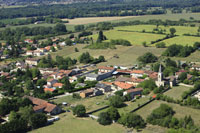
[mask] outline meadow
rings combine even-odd
[[[150,115],[152,111],[160,106],[160,104],[162,104],[163,103],[168,105],[172,107],[175,112],[176,112],[174,116],[177,118],[182,118],[186,116],[186,115],[190,115],[194,121],[194,122],[196,125],[200,125],[200,120],[199,111],[198,109],[194,109],[189,107],[181,106],[177,104],[169,103],[162,101],[156,101],[158,100],[154,101],[147,105],[135,112],[140,115],[145,119],[146,119],[148,115]]]
[[[146,33],[130,32],[124,31],[120,31],[113,29],[115,30],[105,31],[104,34],[106,36],[108,40],[105,41],[108,41],[112,39],[124,39],[130,41],[132,45],[142,45],[143,42],[147,42],[147,44],[150,44],[151,41],[155,41],[159,39],[161,39],[165,37],[165,35],[157,34]],[[97,40],[98,35],[96,34],[89,37],[93,37],[94,40]]]
[[[85,106],[86,107],[86,111],[88,112],[98,109],[107,105],[108,105],[108,100],[106,100],[106,96],[104,95],[100,96],[98,96],[90,98],[79,99],[75,99],[71,97],[73,96],[67,96],[57,99],[53,100],[55,103],[60,104],[63,102],[66,102],[70,104],[76,105],[81,104]]]
[[[156,56],[160,56],[165,49],[160,49],[153,47],[134,46],[116,46],[116,49],[93,49],[84,49],[84,47],[88,45],[85,44],[80,44],[73,46],[69,46],[63,47],[63,49],[58,51],[58,52],[51,53],[51,54],[54,59],[57,55],[65,57],[70,57],[73,59],[77,59],[81,54],[85,52],[89,52],[91,56],[97,58],[101,55],[103,55],[105,57],[106,61],[96,65],[102,65],[118,65],[127,66],[131,66],[136,63],[137,63],[137,58],[147,52],[151,52],[155,54]],[[79,52],[75,52],[74,48],[78,48]],[[114,56],[118,54],[119,58],[115,58]]]
[[[165,92],[164,95],[166,95],[175,99],[180,100],[181,100],[181,96],[184,92],[189,90],[190,88],[191,87],[180,86],[176,86],[171,89]]]

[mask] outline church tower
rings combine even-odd
[[[162,71],[161,64],[160,65],[158,75],[158,80],[160,83],[163,79],[163,75]]]

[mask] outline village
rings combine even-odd
[[[59,105],[52,102],[52,99],[57,99],[74,95],[83,99],[88,99],[104,95],[108,98],[113,96],[117,94],[117,92],[121,92],[124,97],[128,96],[128,101],[133,101],[136,99],[142,99],[149,98],[143,104],[147,103],[151,100],[156,98],[156,94],[152,93],[151,90],[147,92],[148,87],[144,88],[141,84],[148,80],[151,84],[155,84],[157,88],[162,88],[161,92],[164,92],[176,86],[193,86],[192,81],[195,80],[190,72],[193,71],[200,71],[200,66],[193,64],[187,64],[191,67],[185,71],[183,67],[179,70],[172,76],[164,77],[162,70],[162,64],[159,64],[159,70],[156,72],[151,70],[147,67],[139,68],[135,65],[131,67],[121,66],[96,66],[96,64],[86,64],[82,66],[73,66],[73,69],[63,70],[65,69],[51,68],[39,68],[38,64],[41,59],[37,58],[32,58],[30,57],[46,55],[50,50],[50,46],[46,46],[48,47],[38,49],[34,51],[27,51],[26,54],[29,57],[22,61],[17,61],[15,64],[11,63],[8,67],[12,66],[10,72],[11,73],[3,71],[6,67],[2,67],[1,76],[7,78],[5,79],[11,80],[16,78],[12,73],[20,71],[27,71],[27,67],[29,69],[38,68],[40,75],[40,79],[46,80],[45,84],[35,87],[39,88],[43,88],[43,92],[51,94],[49,100],[45,100],[35,97],[30,92],[29,96],[25,95],[25,97],[32,101],[33,105],[33,109],[35,113],[47,113],[50,117],[47,122],[52,122],[59,119],[59,114],[66,111],[65,108],[70,105],[70,106],[67,110],[77,105],[78,104],[73,105],[68,101],[63,101]],[[88,113],[91,118],[97,119],[98,117],[90,114],[96,110],[100,110],[96,107],[95,110],[90,110]],[[191,94],[200,100],[200,91],[196,91]],[[180,80],[180,75],[186,74],[185,78]],[[68,86],[73,86],[71,90],[65,91]],[[3,95],[6,91],[2,91],[1,97],[9,97],[5,95]],[[2,117],[3,121],[7,121],[8,114],[7,117]],[[32,43],[32,40],[25,40],[26,43]],[[36,76],[33,80],[33,83],[38,80]],[[67,78],[68,81],[64,80],[64,82],[61,80]],[[53,45],[53,47],[57,48],[57,45]],[[188,81],[184,83],[183,84],[183,80]],[[2,87],[4,83],[1,82]],[[62,47],[64,46],[62,42]],[[138,105],[139,107],[143,105]]]

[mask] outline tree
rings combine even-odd
[[[187,77],[187,73],[186,72],[182,72],[179,76],[179,78],[178,76],[179,80],[184,81]]]
[[[123,102],[123,98],[117,95],[116,95],[114,96],[113,96],[109,98],[110,106],[116,107],[117,108],[122,107],[124,103]]]
[[[47,121],[47,116],[45,114],[41,113],[35,113],[31,115],[30,120],[30,126],[34,129],[41,127],[46,125]]]
[[[51,46],[51,50],[52,52],[56,52],[56,48],[55,50],[54,46]]]
[[[32,81],[31,80],[27,80],[29,81],[26,81],[26,88],[30,90],[33,90],[35,87]]]
[[[61,81],[64,85],[63,84],[63,89],[67,90],[71,90],[72,88],[72,86],[70,82],[69,83],[69,78],[67,77],[63,77],[65,78],[61,79]]]
[[[67,37],[65,40],[66,45],[71,46],[73,42],[72,41],[71,39]]]
[[[117,109],[113,107],[110,107],[107,111],[108,114],[111,119],[117,121],[120,117],[120,115]]]
[[[129,128],[134,128],[139,129],[140,128],[144,128],[146,125],[145,121],[142,119],[142,117],[136,114],[132,113],[128,113],[124,115],[121,115],[123,116],[119,119],[119,123],[123,125],[128,127]]]
[[[79,52],[78,48],[75,48],[75,52]]]
[[[100,123],[98,124],[105,125],[110,125],[112,122],[112,120],[107,112],[102,112],[102,114],[101,112],[97,121]]]
[[[104,40],[106,40],[106,38],[103,34],[103,31],[100,30],[98,35],[97,42],[98,43],[100,43]]]
[[[56,26],[54,28],[55,33],[67,32],[66,26],[63,24],[60,23],[56,24]]]
[[[73,108],[73,114],[79,117],[81,117],[85,116],[86,110],[84,105],[77,105],[77,106]]]
[[[176,32],[176,29],[174,28],[170,28],[170,32],[173,37]]]
[[[146,53],[142,56],[138,57],[138,61],[144,64],[151,63],[152,63],[156,62],[158,58],[153,54],[149,52]]]

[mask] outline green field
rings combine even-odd
[[[103,126],[99,124],[95,121],[97,120],[93,120],[90,118],[77,118],[72,115],[72,113],[65,113],[61,115],[60,114],[61,119],[53,124],[42,128],[40,128],[38,129],[30,132],[35,133],[122,133],[126,131],[126,129],[120,125],[118,124],[114,124],[107,126]]]
[[[105,30],[104,35],[108,38],[107,42],[108,41],[112,39],[124,39],[130,41],[132,45],[140,45],[144,42],[147,42],[147,44],[151,44],[151,41],[153,41],[164,38],[165,36],[166,35],[147,33],[139,33],[142,32],[144,30],[147,32],[152,32],[155,27],[156,29],[156,26],[154,25],[136,25],[132,26],[125,26],[115,27],[114,30],[106,31]],[[197,34],[198,27],[177,26],[170,26],[166,27],[162,26],[159,26],[159,30],[160,29],[167,31],[164,33],[169,34],[170,32],[170,28],[174,28],[176,29],[176,33],[175,34],[179,36],[173,38],[162,41],[163,42],[165,42],[167,46],[174,44],[188,45],[192,46],[195,42],[200,42],[200,37],[187,36],[183,36],[183,34]],[[90,36],[95,40],[97,40],[98,35],[97,34]],[[121,31],[121,30],[125,30],[126,31]]]
[[[89,52],[92,56],[96,58],[100,56],[101,55],[103,55],[107,61],[99,64],[98,65],[124,65],[131,66],[135,64],[133,63],[137,63],[137,58],[147,52],[151,52],[158,56],[160,56],[165,49],[160,49],[153,47],[134,46],[126,47],[128,46],[117,46],[116,45],[117,49],[103,49],[105,50],[99,49],[95,50],[87,49],[82,49],[87,45],[79,44],[75,46],[69,46],[63,47],[63,49],[51,54],[54,59],[57,55],[65,57],[69,57],[77,59],[83,52]],[[74,51],[75,47],[79,49],[79,53]],[[114,58],[113,56],[117,54],[120,57],[118,58]]]
[[[167,104],[172,107],[175,112],[176,112],[174,116],[178,118],[182,118],[186,115],[191,115],[191,116],[193,119],[196,125],[200,125],[200,118],[199,111],[200,113],[199,109],[195,109],[188,107],[181,106],[177,104],[169,103],[162,101],[156,101],[158,100],[154,101],[137,111],[135,112],[140,115],[145,119],[146,119],[148,115],[150,115],[153,110],[159,107],[161,103]]]
[[[127,106],[120,108],[118,108],[119,113],[122,114],[128,113],[133,110],[137,108],[139,106],[137,105],[142,105],[143,104],[149,100],[149,99],[148,95],[147,97],[139,98],[141,99],[136,99],[136,101],[132,102],[125,102],[125,103]],[[99,111],[94,113],[93,115],[99,116],[98,115],[102,112],[104,112],[108,110],[106,109]]]
[[[165,35],[155,34],[143,33],[131,32],[119,31],[115,30],[111,30],[109,31],[105,31],[104,34],[106,36],[108,40],[107,41],[111,40],[112,39],[124,39],[130,41],[132,45],[142,45],[143,42],[147,42],[147,44],[150,44],[151,41],[155,41],[159,39],[161,39],[165,37]],[[98,35],[96,34],[89,37],[93,37],[94,40],[97,40]]]
[[[181,100],[181,96],[183,93],[184,92],[190,89],[190,87],[181,86],[178,86],[174,87],[163,94],[166,95],[175,99],[177,99]]]
[[[72,96],[67,96],[54,100],[54,102],[58,103],[58,104],[63,102],[67,102],[67,103],[76,105],[81,104],[85,106],[86,107],[86,111],[88,112],[98,109],[107,105],[108,105],[108,100],[104,99],[107,97],[104,95],[100,96],[98,96],[90,98],[77,99],[73,99]]]
[[[166,30],[166,32],[164,32],[169,34],[170,32],[170,28],[174,28],[176,29],[176,33],[175,33],[176,35],[191,34],[196,34],[198,29],[198,27],[182,26],[169,26],[163,27],[165,26],[161,26],[157,27],[161,30],[162,28],[162,30]],[[122,26],[114,28],[116,30],[122,30],[133,31],[137,31],[142,32],[144,30],[147,32],[152,32],[155,27],[156,29],[156,25],[135,25],[131,26]]]

